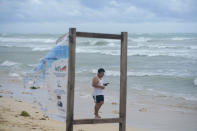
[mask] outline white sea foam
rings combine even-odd
[[[112,43],[110,43],[106,46],[113,47],[120,47],[120,44],[116,44],[111,42]]]
[[[182,98],[186,100],[195,101],[197,101],[197,97],[194,96],[190,94],[182,94],[178,93],[180,94],[174,94],[173,93],[172,98],[173,96],[178,98]]]
[[[197,46],[191,46],[188,48],[195,50],[197,50]]]
[[[158,70],[153,72],[149,71],[141,71],[143,72],[137,71],[127,71],[127,76],[141,76],[139,77],[146,76],[178,76],[182,77],[184,76],[188,76],[191,74],[185,73],[180,74],[179,72],[175,72],[174,70],[169,70],[168,72],[164,71],[163,71]],[[107,76],[112,76],[117,77],[115,76],[120,76],[120,71],[108,70],[105,72],[106,77]],[[97,73],[97,71],[98,70],[94,69],[90,72],[93,73]],[[81,71],[80,73],[82,73]]]
[[[197,48],[196,45],[184,45],[186,44],[182,45],[183,44],[179,45],[172,44],[166,43],[160,43],[162,42],[156,43],[143,43],[145,42],[131,43],[129,41],[128,46],[128,48],[131,49],[151,49],[149,50],[153,49],[151,50],[157,49],[162,50],[169,49],[174,50],[172,49],[177,50],[181,50],[179,49],[183,50],[183,49],[187,50],[191,49],[195,49]],[[86,42],[91,44],[88,44],[92,46],[86,46],[88,45],[84,46],[87,48],[94,49],[102,48],[103,47],[104,49],[114,47],[113,49],[115,49],[116,46],[119,51],[120,47],[120,42],[114,41],[106,41],[96,40],[92,41]],[[151,38],[145,38],[147,39],[143,38],[144,39],[140,38],[139,38],[139,40],[143,41],[147,41]]]
[[[191,58],[195,58],[195,56],[194,56],[187,51],[183,50],[173,50],[175,51],[167,50],[150,50],[142,49],[144,50],[140,49],[142,50],[128,50],[128,56],[167,56],[180,57]]]
[[[136,90],[145,90],[150,91],[151,95],[159,96],[163,96],[177,98],[185,99],[186,100],[197,101],[197,96],[191,95],[192,94],[178,93],[169,92],[153,89],[154,88],[143,89],[145,88],[141,89],[143,88],[137,88],[135,87]]]
[[[195,86],[197,86],[197,78],[195,80],[194,78],[194,82],[193,80]]]
[[[5,61],[0,65],[3,66],[13,66],[18,64],[18,63],[10,61]]]
[[[166,49],[164,50],[160,49],[162,50],[150,49],[130,49],[132,48],[128,49],[128,54],[126,55],[131,56],[145,56],[149,57],[158,56],[167,56],[176,57],[191,58],[193,59],[197,57],[196,55],[191,53],[188,49]],[[120,54],[120,49],[113,49],[103,48],[87,47],[79,47],[81,48],[77,48],[76,52],[79,53],[98,53],[106,55],[119,56]]]
[[[171,38],[171,40],[177,40],[178,41],[191,39],[192,38],[184,37],[173,37],[175,38]]]
[[[79,73],[79,74],[87,71],[87,69],[79,69],[75,72],[78,73]]]
[[[51,47],[35,47],[31,50],[34,51],[48,51],[53,48]]]
[[[78,53],[99,53],[101,51],[97,49],[85,48],[77,48],[76,51]]]
[[[53,43],[57,40],[53,39],[47,38],[49,39],[43,38],[13,38],[15,37],[10,38],[4,37],[0,37],[0,42],[27,42],[25,43],[34,42],[38,42],[49,43]]]
[[[151,44],[153,45],[149,44],[138,44],[136,45],[129,45],[128,48],[135,49],[142,49],[140,48],[147,49],[190,49],[191,46],[177,46],[173,45],[175,46],[171,45],[162,45],[156,44],[158,45],[154,44],[156,45]]]
[[[31,43],[25,43],[27,44],[21,43],[0,43],[0,46],[7,47],[20,47],[31,48],[33,52],[34,51],[47,51],[51,49],[52,49],[53,45],[51,44],[45,44],[47,43],[43,44],[41,44],[33,43],[35,44]]]
[[[26,44],[22,43],[0,43],[0,46],[7,47],[21,47],[32,48],[33,52],[35,50],[40,50],[37,48],[42,48],[40,49],[46,48],[48,51],[49,47],[51,49],[53,46],[53,44],[49,44],[43,43],[44,44],[38,43],[24,43]]]
[[[109,71],[106,71],[105,75],[108,76],[120,76],[120,72],[118,71],[113,71],[107,70]],[[94,69],[93,68],[92,73],[97,73],[97,71],[98,70]]]
[[[152,39],[150,38],[143,37],[139,37],[137,38],[129,38],[129,40],[136,42],[146,42]]]
[[[16,73],[9,73],[9,76],[14,77],[20,77],[20,75]]]
[[[28,64],[29,67],[34,67],[38,64]]]

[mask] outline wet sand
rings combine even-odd
[[[65,131],[66,125],[64,122],[59,121],[49,118],[43,114],[40,110],[38,106],[25,102],[22,101],[9,98],[5,98],[1,96],[0,101],[0,130],[3,131]],[[106,131],[118,131],[118,125],[112,124],[98,124],[94,125],[80,125],[74,126],[74,131],[101,131],[99,130]],[[25,111],[28,112],[30,116],[21,116],[21,111]],[[142,130],[133,128],[129,128],[126,130],[131,131],[144,131],[146,130]]]

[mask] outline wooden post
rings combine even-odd
[[[119,124],[119,131],[126,131],[126,104],[127,88],[127,32],[121,32],[121,49],[120,62],[121,60],[120,67],[120,99],[119,112],[119,116],[121,120],[122,118],[122,120]]]
[[[81,119],[75,120],[74,119],[73,124],[91,124],[106,123],[118,123],[122,121],[118,118],[103,118],[101,119]]]
[[[73,119],[74,103],[74,95],[75,79],[75,57],[76,41],[76,28],[70,28],[69,31],[69,54],[68,71],[68,76],[67,93],[67,107],[66,124],[66,131],[73,131]]]

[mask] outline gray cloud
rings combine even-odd
[[[194,0],[164,0],[166,1],[152,0],[151,2],[146,0],[135,0],[131,2],[127,1],[118,1],[114,0],[106,2],[102,1],[94,1],[95,5],[94,3],[89,1],[84,4],[82,0],[65,1],[61,0],[14,0],[10,1],[6,0],[0,0],[0,21],[3,22],[18,22],[16,21],[25,22],[23,21],[29,22],[42,22],[63,21],[76,22],[103,21],[103,20],[111,22],[111,21],[120,22],[132,23],[139,22],[170,21],[184,21],[188,22],[195,21],[196,23],[197,17],[197,11],[195,7],[197,4]],[[105,4],[100,4],[103,2]],[[98,4],[99,6],[95,6]]]
[[[197,1],[195,0],[131,0],[112,0],[108,1],[104,0],[71,0],[73,1],[65,0],[0,0],[0,26],[5,27],[11,26],[15,26],[25,24],[27,28],[32,25],[39,25],[46,26],[50,29],[59,23],[66,23],[60,25],[64,26],[72,25],[74,26],[83,25],[87,23],[92,25],[96,24],[103,25],[110,23],[110,24],[114,23],[114,25],[118,23],[122,25],[141,24],[147,25],[147,23],[160,23],[169,25],[169,23],[175,24],[176,23],[185,23],[185,28],[188,23],[194,23],[194,26],[197,21],[197,7],[196,9]]]

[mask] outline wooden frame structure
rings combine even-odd
[[[126,131],[126,106],[127,86],[127,39],[128,35],[127,32],[121,32],[121,34],[120,35],[114,34],[91,33],[85,32],[76,32],[76,28],[70,28],[69,31],[69,56],[68,71],[68,75],[67,94],[67,106],[66,125],[66,131],[73,131],[73,125],[76,124],[88,124],[107,123],[119,123],[119,131]],[[119,114],[119,118],[114,118],[96,119],[81,119],[75,120],[73,119],[74,113],[73,115],[74,107],[74,98],[75,78],[75,57],[76,41],[76,37],[81,37],[96,38],[113,39],[117,39],[121,40],[121,46],[120,65],[120,95]]]

